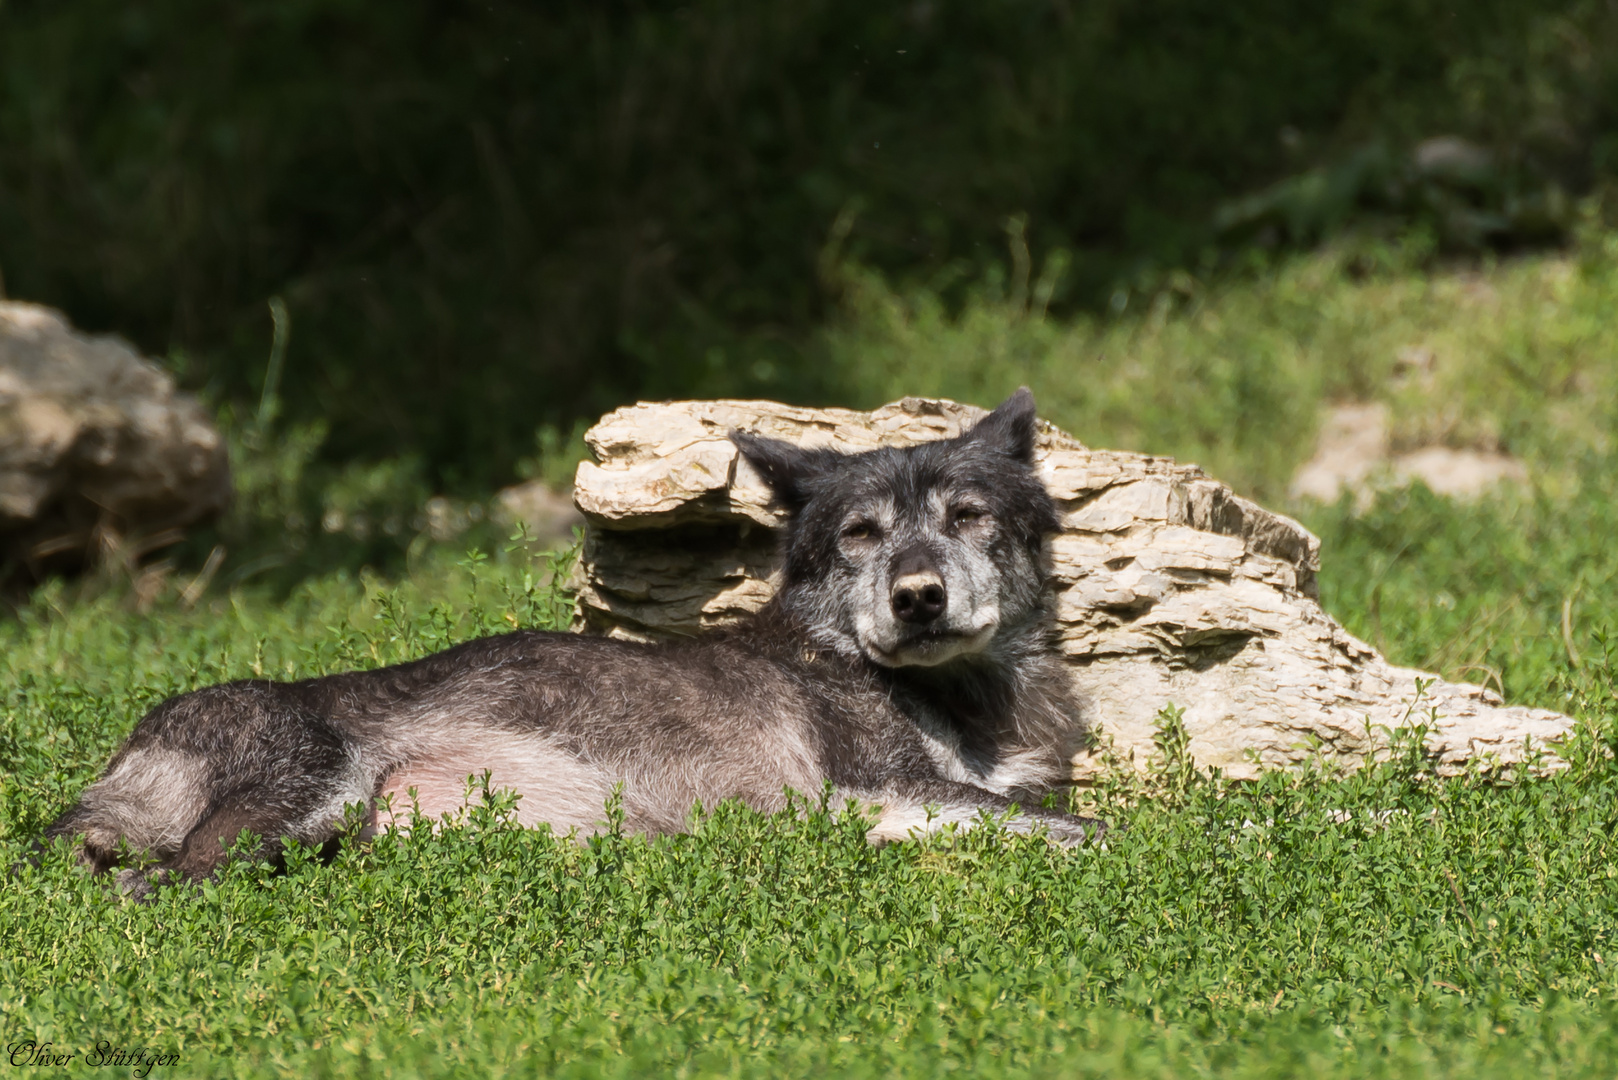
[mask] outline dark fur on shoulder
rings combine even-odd
[[[489,775],[489,787],[515,789],[520,822],[588,833],[602,826],[604,803],[620,785],[626,828],[656,834],[683,830],[694,804],[736,798],[767,812],[787,806],[786,789],[855,799],[875,809],[874,842],[1022,808],[1007,827],[1043,830],[1059,843],[1082,843],[1099,824],[1036,806],[1039,797],[1063,783],[1082,728],[1065,670],[1052,650],[1044,539],[1058,527],[1054,505],[1030,466],[1036,424],[1032,396],[1024,389],[963,436],[915,447],[851,455],[809,450],[738,431],[731,438],[793,516],[784,536],[783,586],[769,605],[742,629],[656,646],[530,630],[473,641],[411,663],[290,683],[253,680],[206,688],[166,701],[140,722],[103,774],[44,836],[74,838],[82,862],[101,873],[136,855],[118,880],[139,895],[165,874],[196,880],[214,873],[243,828],[264,838],[263,855],[274,859],[284,838],[322,845],[339,835],[348,806],[359,804],[371,830],[408,825],[414,808],[431,819],[463,809],[468,776]]]

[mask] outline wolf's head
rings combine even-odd
[[[1025,387],[962,436],[902,449],[888,448],[857,454],[810,449],[738,431],[731,438],[793,516],[786,535],[784,578],[778,601],[805,623],[816,641],[848,654],[860,654],[885,667],[934,666],[1004,648],[1040,628],[1045,578],[1041,555],[1043,539],[1059,527],[1054,503],[1031,467],[1036,422],[1034,399]]]

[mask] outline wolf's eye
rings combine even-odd
[[[842,534],[844,539],[857,541],[869,539],[875,535],[875,527],[868,522],[860,521],[846,526]]]

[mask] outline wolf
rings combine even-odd
[[[485,776],[489,792],[512,789],[518,822],[587,834],[602,827],[605,803],[617,793],[624,829],[656,835],[687,829],[694,807],[736,798],[765,813],[782,810],[795,792],[856,801],[870,816],[873,843],[998,816],[1007,827],[1073,846],[1098,835],[1103,823],[1040,806],[1042,797],[1061,786],[1085,731],[1078,701],[1054,648],[1046,540],[1058,528],[1057,508],[1032,467],[1036,405],[1025,387],[958,438],[854,454],[803,448],[738,430],[729,437],[788,514],[778,592],[748,624],[686,640],[649,644],[526,630],[468,642],[412,663],[291,682],[246,679],[170,698],[142,719],[99,777],[44,833],[43,843],[70,837],[79,861],[140,897],[165,878],[198,881],[218,872],[244,829],[261,839],[256,856],[274,862],[288,840],[315,847],[335,842],[357,803],[367,833],[464,811],[471,776]]]

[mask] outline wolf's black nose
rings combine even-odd
[[[925,624],[933,621],[943,614],[947,605],[947,596],[943,583],[936,575],[918,573],[904,576],[895,581],[891,595],[892,610],[897,618],[904,622],[914,624]]]

